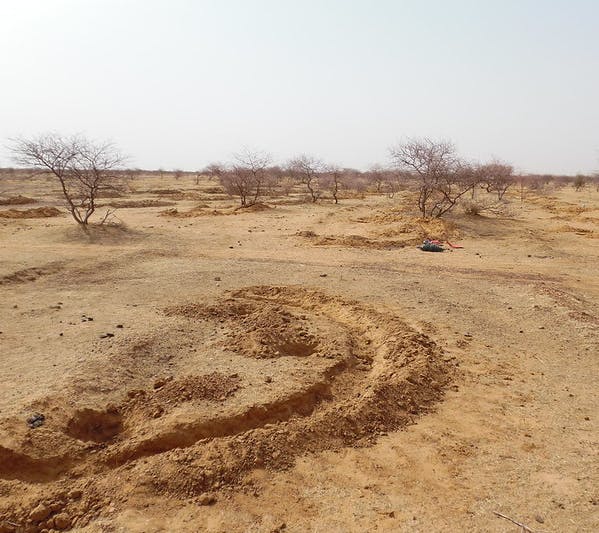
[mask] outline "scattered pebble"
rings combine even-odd
[[[200,496],[197,500],[199,505],[204,506],[212,505],[216,503],[217,499],[215,495],[210,493],[205,493]]]
[[[34,429],[39,427],[43,425],[45,421],[45,416],[39,413],[35,413],[27,419],[27,423],[29,427],[29,428]]]

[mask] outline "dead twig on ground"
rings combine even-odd
[[[518,526],[522,529],[522,531],[529,533],[534,533],[532,529],[525,525],[503,514],[496,511],[492,512],[497,516],[507,520],[513,523]]]

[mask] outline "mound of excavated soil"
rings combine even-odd
[[[371,216],[358,219],[358,222],[385,225],[391,225],[380,231],[379,235],[388,237],[411,234],[420,241],[424,238],[428,238],[444,240],[460,235],[456,226],[453,222],[443,218],[419,218],[407,215],[400,209],[393,209],[376,212]]]
[[[54,207],[38,207],[40,208],[23,209],[25,210],[11,209],[0,212],[0,218],[21,219],[45,218],[61,216],[62,212],[58,209]]]
[[[117,201],[109,203],[103,205],[112,207],[117,208],[134,208],[157,207],[165,207],[169,206],[176,205],[176,203],[171,201],[167,201],[150,199],[144,200],[129,200]],[[102,207],[101,205],[97,207]]]
[[[35,203],[39,202],[35,199],[20,195],[6,198],[0,198],[0,206],[13,205],[23,205]]]
[[[179,189],[151,189],[146,191],[144,191],[151,194],[164,195],[173,195],[180,194],[184,192]]]
[[[0,515],[3,531],[15,531],[26,523],[28,531],[83,526],[105,506],[137,494],[167,493],[173,498],[191,499],[230,485],[242,484],[251,470],[287,468],[298,456],[309,452],[371,442],[379,433],[412,424],[440,400],[451,376],[451,361],[432,340],[390,313],[313,290],[296,287],[257,286],[234,291],[217,302],[183,304],[166,309],[160,327],[150,329],[153,333],[116,343],[96,366],[89,364],[87,378],[65,383],[64,391],[31,404],[31,411],[45,415],[44,425],[31,430],[18,415],[0,421],[0,493],[4,495]]]
[[[244,206],[239,206],[234,210],[237,212],[259,212],[269,210],[273,207],[269,205],[262,202],[258,202]]]
[[[192,208],[187,211],[180,211],[175,208],[165,210],[160,212],[160,216],[179,218],[189,218],[207,216],[217,216],[227,214],[227,213],[219,210],[213,209],[209,209],[208,204],[199,204]]]
[[[295,235],[309,239],[310,243],[316,246],[335,246],[355,248],[380,249],[391,249],[404,247],[419,241],[412,242],[412,240],[400,240],[374,239],[359,235],[330,235],[320,236],[312,231],[300,231]]]

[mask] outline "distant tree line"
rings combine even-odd
[[[169,176],[177,181],[186,176],[192,176],[197,186],[203,176],[217,180],[228,195],[237,198],[241,207],[253,206],[267,197],[289,194],[293,191],[303,191],[309,202],[316,203],[326,198],[338,203],[346,194],[378,193],[392,197],[402,190],[413,191],[414,202],[422,217],[441,217],[450,212],[469,194],[473,198],[476,191],[481,189],[494,195],[500,203],[511,186],[519,185],[521,189],[540,189],[551,183],[554,188],[572,184],[577,191],[591,184],[599,188],[599,174],[588,176],[524,175],[516,173],[510,164],[496,160],[485,163],[472,163],[460,156],[452,142],[427,139],[409,139],[390,148],[390,164],[385,166],[375,165],[364,171],[327,163],[314,155],[300,154],[280,165],[275,164],[271,155],[263,151],[245,149],[233,155],[229,163],[213,163],[199,171],[130,169],[126,167],[126,159],[113,144],[96,142],[80,136],[63,137],[54,133],[33,138],[12,140],[12,151],[19,168],[0,169],[0,177],[9,178],[32,172],[43,172],[59,182],[67,208],[77,223],[85,227],[97,208],[97,199],[101,194],[122,188],[127,179],[143,175]]]

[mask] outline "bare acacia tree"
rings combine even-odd
[[[418,182],[418,207],[423,217],[440,217],[452,210],[463,195],[474,188],[478,182],[475,171],[457,156],[454,145],[447,141],[435,141],[426,139],[411,139],[397,146],[390,149],[391,156],[396,166],[401,170],[409,172]]]
[[[65,137],[55,134],[47,134],[31,139],[18,138],[14,140],[11,148],[15,161],[22,165],[51,173],[60,184],[67,208],[76,222],[82,226],[86,227],[97,206],[96,201],[100,193],[120,188],[122,172],[118,171],[123,168],[125,158],[112,143],[99,143],[80,136]]]
[[[497,194],[498,200],[502,200],[508,189],[515,183],[514,170],[511,165],[498,161],[492,162],[478,166],[476,170],[480,182],[487,192]]]
[[[330,191],[336,205],[339,203],[339,191],[343,186],[344,170],[340,167],[336,165],[328,165],[325,170],[322,176],[323,183],[324,187]]]
[[[234,155],[234,162],[232,166],[233,172],[240,176],[244,176],[246,181],[249,186],[250,196],[250,205],[255,204],[264,191],[268,177],[268,167],[272,160],[271,156],[264,152],[245,149]],[[243,206],[247,205],[247,199],[241,202]]]
[[[241,207],[253,206],[264,193],[269,181],[269,165],[271,161],[270,155],[259,151],[246,150],[234,155],[234,162],[229,165],[214,163],[208,166],[205,172],[210,176],[217,177],[228,195],[239,197]]]
[[[309,193],[312,202],[316,203],[320,197],[321,193],[319,189],[319,179],[326,168],[322,160],[303,154],[287,162],[287,170],[291,176],[306,187]]]

